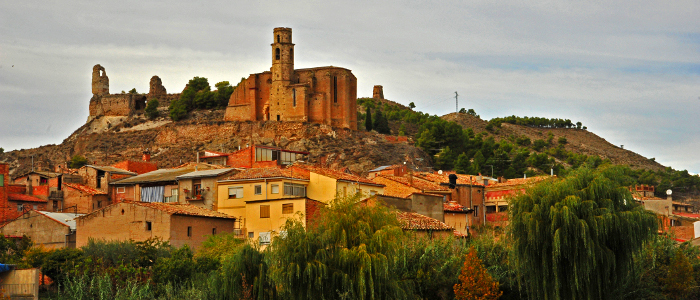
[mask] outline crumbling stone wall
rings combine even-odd
[[[373,89],[373,98],[379,100],[384,99],[383,88],[383,86],[379,85],[375,85]]]
[[[157,76],[153,76],[150,81],[149,86],[149,92],[147,96],[148,99],[158,98],[168,94],[165,88],[162,84],[162,83],[161,79]]]
[[[109,95],[109,80],[106,74],[105,68],[98,64],[93,67],[92,80],[92,92],[94,96]]]

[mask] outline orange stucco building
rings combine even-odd
[[[228,121],[290,121],[320,123],[342,128],[357,129],[357,80],[350,70],[334,66],[300,69],[294,69],[294,47],[291,28],[275,28],[273,32],[272,57],[272,66],[270,70],[262,73],[252,74],[240,83],[230,98],[224,119]]]

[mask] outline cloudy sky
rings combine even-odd
[[[376,1],[211,1],[203,4],[197,1],[4,1],[0,2],[0,147],[9,150],[59,143],[87,120],[92,66],[99,63],[106,68],[112,94],[133,88],[147,93],[150,76],[158,75],[169,92],[179,92],[194,75],[208,78],[210,83],[233,81],[270,68],[270,48],[273,27],[293,27],[297,68],[333,65],[351,69],[358,79],[358,96],[371,96],[373,84],[383,85],[386,98],[406,104],[413,101],[419,110],[439,115],[455,111],[454,92],[459,91],[459,107],[474,108],[483,119],[509,115],[567,118],[585,123],[589,130],[611,142],[678,169],[700,173],[700,1],[387,1],[381,4]]]

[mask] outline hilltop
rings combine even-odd
[[[471,128],[476,134],[481,133],[492,135],[498,142],[504,139],[511,140],[515,138],[524,136],[533,141],[540,139],[547,139],[551,132],[555,141],[562,137],[566,138],[567,142],[564,146],[565,150],[589,156],[598,156],[603,159],[608,159],[614,164],[626,165],[633,169],[644,169],[656,171],[664,170],[664,166],[653,160],[644,157],[630,150],[624,149],[610,143],[592,132],[583,129],[569,128],[537,128],[505,123],[501,124],[501,128],[492,131],[486,130],[488,122],[470,114],[458,113],[451,113],[440,117],[444,120],[454,122],[465,128]]]
[[[296,122],[231,122],[222,120],[223,110],[196,110],[186,120],[175,122],[166,117],[148,121],[142,113],[129,117],[111,117],[105,116],[91,120],[79,128],[59,145],[47,145],[32,149],[10,151],[0,155],[0,160],[10,163],[13,176],[31,170],[31,156],[34,156],[34,166],[48,171],[57,165],[69,161],[72,156],[78,154],[86,157],[91,164],[110,165],[123,160],[140,160],[144,150],[148,149],[152,154],[152,161],[162,168],[173,167],[185,162],[196,160],[196,153],[203,150],[230,151],[253,144],[282,147],[291,150],[309,152],[307,162],[335,168],[346,167],[352,171],[361,174],[379,165],[411,163],[419,167],[428,167],[430,160],[428,155],[408,142],[397,142],[379,133],[336,128],[327,125]]]

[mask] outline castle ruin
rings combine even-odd
[[[294,69],[294,47],[291,28],[274,28],[273,33],[273,41],[271,49],[272,65],[270,71],[253,74],[243,81],[239,85],[231,96],[224,117],[225,121],[290,121],[320,123],[342,128],[357,129],[357,108],[356,104],[357,80],[350,70],[334,66],[300,69]]]

